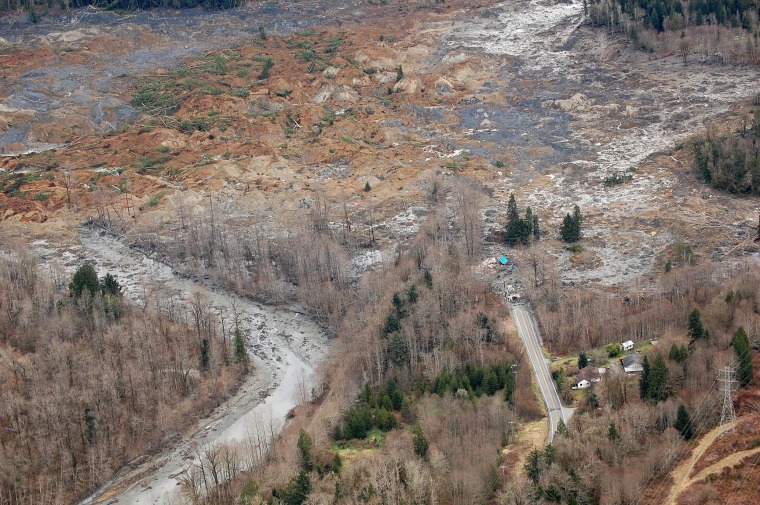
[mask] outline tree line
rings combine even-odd
[[[108,10],[120,10],[125,11],[144,10],[162,7],[176,9],[185,9],[201,7],[208,10],[215,10],[235,8],[244,5],[245,0],[60,0],[56,2],[49,0],[1,0],[0,5],[0,12],[9,11],[26,10],[32,22],[37,22],[38,15],[55,8],[63,10],[74,9],[90,6]]]

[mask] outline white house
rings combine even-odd
[[[593,383],[600,382],[601,378],[600,374],[600,370],[593,367],[585,367],[579,371],[575,378],[572,389],[585,389],[590,387]]]
[[[621,343],[623,351],[628,351],[632,350],[634,346],[634,342],[630,340],[629,340],[625,342]]]

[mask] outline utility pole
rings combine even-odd
[[[735,422],[736,418],[732,397],[732,392],[736,389],[735,385],[738,381],[734,378],[736,373],[733,367],[731,364],[720,369],[718,379],[721,383],[720,389],[724,394],[724,398],[721,416],[721,425]]]

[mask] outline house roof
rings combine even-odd
[[[625,346],[633,346],[634,344],[635,343],[631,340],[627,340],[629,341],[623,342],[624,347]]]
[[[579,383],[583,380],[586,380],[590,382],[597,381],[601,379],[599,372],[597,368],[587,366],[579,371],[575,378],[575,384]]]
[[[621,358],[621,362],[624,367],[629,367],[633,365],[640,364],[641,362],[641,355],[637,352]]]

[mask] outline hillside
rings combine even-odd
[[[688,450],[715,430],[721,408],[714,394],[716,370],[733,359],[756,359],[758,308],[757,84],[760,71],[753,56],[758,5],[745,2],[719,20],[720,6],[682,3],[507,1],[304,1],[249,4],[229,11],[171,10],[116,12],[89,7],[45,16],[36,23],[0,17],[0,233],[4,260],[35,257],[46,299],[74,306],[67,285],[84,262],[119,279],[130,316],[151,329],[164,324],[188,340],[176,356],[200,364],[204,331],[229,347],[214,357],[225,380],[204,374],[190,406],[167,405],[172,422],[123,442],[125,455],[116,459],[110,446],[90,450],[86,478],[76,476],[88,447],[86,435],[64,484],[32,454],[25,476],[2,481],[0,505],[39,502],[126,503],[184,498],[189,503],[329,502],[493,502],[658,503],[669,492],[675,500],[720,500],[737,480],[752,478],[752,459],[730,472],[715,465],[752,448],[754,434],[716,437],[718,460]],[[531,452],[542,413],[504,295],[517,293],[537,317],[547,355],[562,357],[552,368],[563,400],[578,409],[553,446]],[[605,347],[630,339],[667,373],[667,387],[639,395],[638,377],[614,373],[587,393],[569,390],[581,351],[597,366],[614,364]],[[39,287],[26,286],[2,307],[25,306],[21,320],[9,313],[0,341],[7,364],[48,353],[17,339],[36,324]],[[74,342],[93,363],[112,352],[93,342],[93,333],[131,335],[120,321],[96,330],[82,322]],[[740,422],[749,426],[758,381],[755,377],[737,395]],[[710,338],[691,339],[688,315],[697,308]],[[692,439],[674,427],[681,407],[694,419]],[[24,447],[6,412],[4,447]],[[80,411],[90,404],[77,379],[68,389]],[[44,349],[68,346],[69,337],[43,332]],[[746,349],[729,346],[740,326],[749,334]],[[34,394],[11,388],[27,402],[45,395],[42,381]],[[86,434],[85,414],[69,414],[73,425]],[[236,337],[252,366],[236,361]],[[106,371],[94,367],[87,381],[100,384]],[[673,45],[681,37],[694,43],[685,54]],[[742,40],[741,52],[725,49],[726,40]],[[135,360],[150,348],[134,342]],[[569,220],[578,235],[559,233]],[[673,27],[682,13],[684,37]],[[137,409],[131,423],[149,415]],[[127,402],[115,396],[115,412]]]

